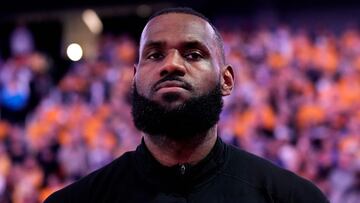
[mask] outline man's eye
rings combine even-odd
[[[199,60],[203,58],[202,54],[201,54],[197,52],[192,52],[185,54],[185,57],[186,59],[195,61]]]
[[[154,52],[156,53],[152,53],[147,56],[147,59],[155,60],[159,60],[159,59],[163,58],[163,54],[159,52]]]

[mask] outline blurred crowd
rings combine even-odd
[[[219,132],[223,140],[263,157],[312,181],[326,194],[333,203],[356,203],[360,198],[360,30],[349,28],[336,35],[328,30],[311,31],[304,29],[292,29],[284,25],[279,25],[271,28],[235,29],[222,31],[228,63],[232,64],[235,70],[236,85],[232,95],[224,98],[225,106],[221,117]],[[133,125],[130,110],[130,92],[133,73],[133,65],[136,59],[137,47],[135,40],[127,36],[103,35],[100,40],[96,59],[79,61],[71,64],[70,70],[56,85],[49,76],[50,63],[46,54],[36,52],[29,41],[27,48],[14,53],[12,57],[0,62],[0,202],[29,203],[42,201],[54,191],[76,180],[111,161],[125,152],[136,148],[142,136]]]

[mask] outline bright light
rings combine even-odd
[[[82,18],[84,22],[92,33],[97,34],[101,33],[103,28],[103,25],[100,19],[94,10],[88,9],[84,11],[82,15]]]
[[[66,50],[68,58],[73,61],[77,61],[81,59],[83,55],[83,51],[80,45],[76,43],[74,43],[70,44],[67,48],[67,52]]]

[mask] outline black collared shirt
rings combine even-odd
[[[324,203],[328,202],[324,195],[312,183],[261,158],[224,143],[218,138],[215,145],[209,154],[194,167],[186,164],[170,167],[166,167],[160,164],[150,153],[143,142],[137,147],[136,151],[126,153],[106,166],[92,173],[78,181],[51,195],[44,203],[69,203],[92,202],[96,203],[129,202],[143,203],[154,202],[179,203],[183,202],[230,203],[276,203]]]

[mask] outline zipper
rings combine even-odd
[[[186,171],[186,167],[185,164],[181,164],[180,169],[181,176],[182,175],[184,175]]]

